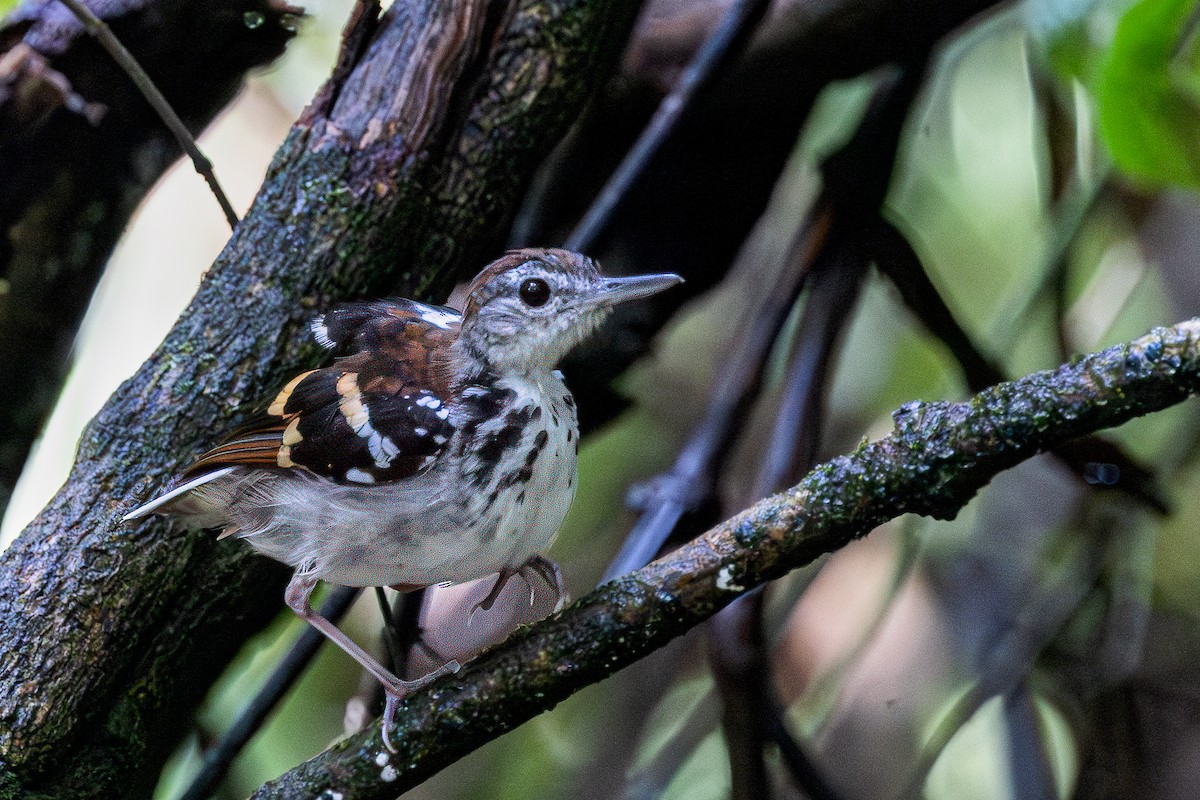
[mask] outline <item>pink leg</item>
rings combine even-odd
[[[445,674],[457,672],[461,666],[455,661],[451,661],[434,671],[414,681],[403,680],[387,670],[373,657],[354,642],[330,621],[316,613],[311,606],[310,597],[319,579],[295,573],[286,590],[285,602],[292,610],[336,644],[382,683],[386,697],[385,710],[382,723],[382,735],[385,746],[392,752],[397,752],[390,740],[390,731],[394,723],[399,700],[407,694],[430,683]]]

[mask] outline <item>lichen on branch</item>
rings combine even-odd
[[[1176,404],[1200,389],[1200,319],[1193,319],[1050,370],[993,386],[963,402],[909,403],[895,412],[893,433],[816,467],[795,487],[766,499],[646,567],[605,584],[556,615],[521,630],[453,675],[407,699],[391,737],[400,754],[391,756],[382,746],[378,726],[345,740],[258,790],[256,800],[305,796],[342,796],[359,800],[394,798],[473,750],[660,647],[705,620],[746,591],[789,572],[870,532],[883,522],[909,512],[950,519],[997,473],[1063,442]]]

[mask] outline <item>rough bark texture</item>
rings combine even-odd
[[[318,349],[304,333],[313,308],[336,299],[394,289],[416,297],[441,293],[494,252],[524,179],[577,113],[627,36],[637,4],[620,0],[530,0],[506,3],[399,2],[376,23],[377,6],[361,6],[342,65],[281,147],[253,208],[202,283],[199,293],[155,355],[114,396],[85,431],[69,482],[0,560],[0,798],[33,788],[55,797],[127,797],[131,773],[153,762],[159,748],[243,638],[276,612],[283,576],[279,568],[204,533],[169,532],[157,521],[129,531],[119,516],[157,489],[284,375],[283,367],[315,363]]]
[[[0,358],[0,512],[7,501],[32,444],[43,425],[69,366],[68,352],[102,269],[138,202],[180,153],[179,147],[128,78],[58,0],[33,0],[17,8],[0,27],[0,177]],[[91,0],[90,5],[141,63],[193,132],[200,132],[232,98],[248,69],[276,59],[295,30],[299,11],[280,0]],[[247,26],[246,15],[259,24]]]
[[[895,412],[892,434],[815,468],[794,488],[766,499],[649,566],[604,585],[555,616],[521,630],[453,675],[408,698],[390,738],[400,752],[394,756],[383,749],[378,726],[348,739],[263,787],[254,798],[342,797],[346,800],[390,800],[478,747],[660,647],[706,619],[744,593],[843,545],[904,512],[950,519],[999,472],[1066,441],[1178,403],[1200,388],[1200,319],[1194,319],[1056,368],[992,387],[963,403],[909,403]]]

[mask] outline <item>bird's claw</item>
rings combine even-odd
[[[381,721],[381,735],[385,748],[394,755],[399,752],[391,739],[391,731],[394,726],[400,701],[409,694],[423,687],[445,675],[457,673],[462,667],[457,660],[451,660],[431,672],[416,680],[408,681],[398,679],[395,685],[385,683],[383,687],[386,699],[384,711]]]

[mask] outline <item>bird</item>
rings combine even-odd
[[[651,296],[683,281],[674,273],[605,278],[592,258],[562,249],[528,248],[510,251],[484,268],[468,286],[463,312],[402,298],[344,303],[313,320],[314,339],[334,353],[332,364],[296,375],[242,426],[190,464],[168,490],[123,516],[127,523],[162,514],[192,529],[216,529],[295,569],[285,592],[286,605],[354,658],[382,684],[386,699],[382,723],[384,745],[394,751],[388,734],[403,696],[460,667],[453,661],[417,680],[401,680],[312,607],[310,598],[319,581],[354,587],[391,587],[401,591],[498,575],[494,587],[477,607],[488,608],[510,577],[538,573],[563,596],[562,576],[544,554],[556,536],[574,496],[579,435],[575,402],[555,366],[621,303]]]

